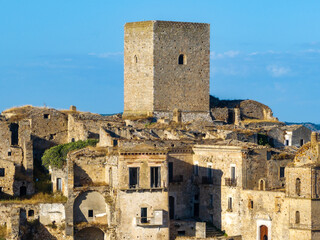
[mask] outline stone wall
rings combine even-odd
[[[124,115],[147,115],[155,111],[164,111],[171,112],[176,108],[184,112],[209,112],[209,82],[210,48],[210,31],[209,24],[156,21],[128,23],[125,25],[124,50]],[[181,53],[183,56],[183,64],[178,63]]]

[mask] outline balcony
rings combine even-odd
[[[235,178],[225,178],[225,186],[234,187],[238,186],[237,185],[237,179]]]
[[[183,175],[176,175],[178,176],[174,176],[170,179],[169,180],[170,183],[179,183],[183,182]]]
[[[202,179],[202,184],[213,184],[213,180],[212,177],[203,176]]]
[[[136,225],[139,226],[159,226],[163,225],[163,210],[155,210],[154,212],[154,216],[152,217],[136,217]]]

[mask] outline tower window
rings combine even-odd
[[[230,196],[228,199],[228,210],[231,211],[232,211],[232,199]]]
[[[295,218],[295,223],[298,224],[300,223],[300,212],[298,211],[296,211]]]
[[[44,114],[43,117],[45,119],[49,119],[50,117],[50,115],[48,114]]]
[[[180,54],[178,60],[178,64],[181,65],[185,65],[186,63],[186,58],[184,54]]]
[[[296,193],[299,197],[301,193],[301,181],[298,177],[296,180]]]

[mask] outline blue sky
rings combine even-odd
[[[211,23],[211,78],[210,93],[222,99],[254,99],[271,107],[275,115],[282,121],[308,121],[320,123],[320,1],[295,1],[213,0],[204,1],[178,0],[145,1],[69,0],[27,0],[0,0],[0,112],[9,107],[29,104],[64,109],[75,104],[79,110],[101,113],[114,113],[123,111],[123,27],[126,22],[148,20],[160,20],[202,22]]]

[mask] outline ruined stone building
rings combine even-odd
[[[252,100],[218,100],[209,95],[210,26],[206,24],[157,21],[126,23],[124,42],[124,113],[111,116],[80,112],[73,106],[68,110],[60,110],[44,107],[23,106],[5,110],[0,117],[0,238],[13,239],[90,239],[107,240],[130,239],[192,239],[301,240],[320,239],[320,223],[318,219],[320,183],[320,140],[318,134],[300,125],[288,126],[277,120],[268,106]],[[64,152],[67,158],[58,165],[50,164],[48,171],[42,166],[44,153],[51,148],[79,142],[94,138],[98,144]],[[49,197],[35,200],[44,191],[50,191]],[[44,188],[42,183],[49,183],[50,189]],[[43,180],[49,173],[51,178]]]

